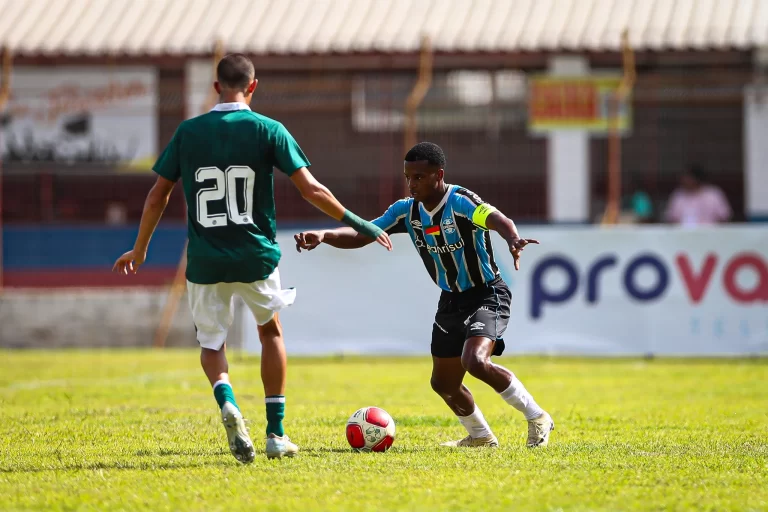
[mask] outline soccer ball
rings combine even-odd
[[[348,442],[353,449],[364,452],[386,452],[392,445],[395,438],[395,422],[387,412],[377,407],[365,407],[356,411],[349,419],[346,426],[346,434]]]

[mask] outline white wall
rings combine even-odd
[[[108,289],[50,290],[18,290],[6,288],[0,296],[0,347],[21,348],[25,347],[46,348],[75,347],[128,347],[151,346],[167,295],[167,290],[147,289]],[[168,346],[196,346],[194,327],[185,296],[181,303],[168,338]]]

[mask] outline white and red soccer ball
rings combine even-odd
[[[385,452],[391,447],[395,439],[395,422],[387,412],[377,407],[365,407],[356,411],[349,419],[346,426],[346,434],[348,442],[353,449],[364,452]]]

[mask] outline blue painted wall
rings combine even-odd
[[[87,269],[111,267],[119,256],[132,248],[139,226],[121,227],[94,225],[87,226],[59,225],[13,225],[3,227],[3,267],[5,271]],[[146,268],[177,267],[186,239],[187,229],[185,223],[161,223],[155,233],[150,244]],[[281,222],[281,231],[297,232],[306,229],[334,228],[341,225],[330,220],[306,223]]]
[[[40,269],[68,269],[110,267],[121,254],[132,248],[138,230],[138,226],[129,228],[93,226],[88,227],[70,226],[45,227],[41,226],[14,226],[3,228],[3,265],[5,271]],[[163,267],[176,266],[180,259],[186,237],[186,226],[182,224],[159,225],[150,245],[147,267]]]

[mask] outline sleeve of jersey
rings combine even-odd
[[[389,207],[384,214],[371,222],[375,225],[389,234],[403,233],[407,232],[405,222],[408,211],[407,201],[403,200],[400,200]]]
[[[174,182],[178,181],[181,176],[181,172],[179,152],[178,146],[180,137],[178,128],[171,140],[157,160],[152,169],[159,175],[166,179]]]
[[[279,124],[275,136],[274,144],[275,166],[288,176],[290,176],[297,170],[303,167],[309,167],[311,164],[294,138],[282,124]]]
[[[488,230],[487,224],[487,220],[490,215],[497,210],[495,207],[483,201],[475,194],[466,190],[464,193],[458,196],[458,212],[470,219],[474,225],[484,230]]]
[[[487,203],[483,203],[475,208],[471,215],[471,219],[474,225],[484,230],[488,230],[487,223],[486,225],[487,219],[493,212],[498,211],[495,207]]]

